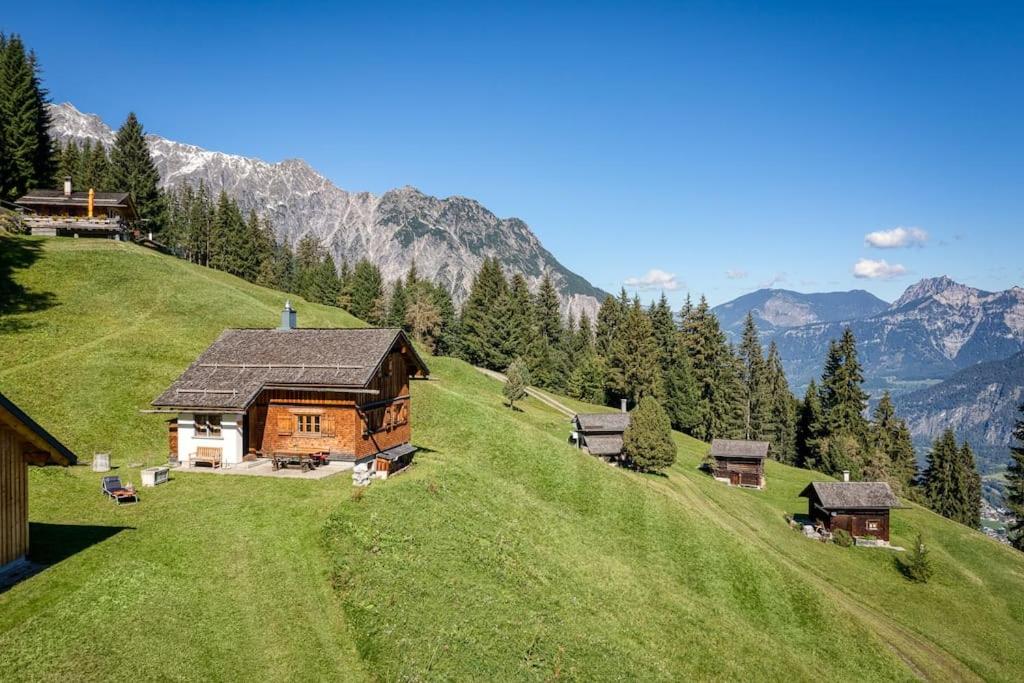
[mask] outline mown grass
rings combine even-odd
[[[568,419],[531,398],[518,411],[504,408],[499,384],[454,359],[431,359],[433,379],[413,384],[413,429],[420,452],[412,469],[355,497],[348,478],[302,481],[180,474],[167,486],[145,491],[141,505],[116,509],[98,494],[98,476],[85,469],[32,469],[30,509],[37,555],[59,562],[0,595],[0,678],[97,680],[110,677],[111,666],[127,665],[136,677],[181,680],[287,679],[478,680],[590,679],[897,680],[915,677],[1016,680],[1024,669],[1024,560],[989,540],[918,508],[895,512],[894,541],[906,543],[922,529],[939,571],[924,587],[907,582],[893,565],[893,553],[816,544],[789,529],[782,516],[805,509],[795,495],[814,474],[770,463],[766,492],[727,489],[695,468],[707,446],[679,435],[680,462],[663,477],[610,468],[567,445]],[[0,326],[0,388],[86,457],[97,444],[111,449],[122,476],[137,478],[129,464],[165,458],[163,422],[137,413],[225,327],[275,325],[282,295],[123,244],[46,241],[36,262],[15,274],[26,291],[52,292],[52,304]],[[351,325],[357,322],[335,310],[299,303],[301,325]]]

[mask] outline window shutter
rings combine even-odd
[[[279,435],[289,435],[293,433],[293,427],[294,417],[290,415],[279,415],[277,418],[277,430]]]
[[[335,436],[334,415],[326,414],[321,417],[321,434],[324,436],[331,437]]]

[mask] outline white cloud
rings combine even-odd
[[[745,270],[739,269],[730,269],[725,272],[726,277],[729,279],[742,279],[747,277],[749,273]]]
[[[915,227],[904,227],[900,226],[891,229],[871,232],[865,236],[865,244],[875,248],[886,249],[915,246],[924,246],[928,239],[928,234],[925,230]]]
[[[655,290],[659,289],[667,291],[673,291],[678,289],[682,286],[674,273],[670,273],[657,269],[651,269],[643,277],[630,277],[625,279],[624,284],[628,287],[639,290]]]
[[[886,280],[895,278],[903,275],[908,271],[902,264],[890,264],[883,259],[876,260],[861,258],[853,265],[852,272],[854,277],[862,279],[882,279]]]

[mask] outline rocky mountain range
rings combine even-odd
[[[756,325],[762,334],[769,334],[781,329],[796,327],[813,323],[823,323],[857,319],[883,312],[890,304],[864,290],[821,293],[803,293],[782,289],[760,289],[718,306],[713,309],[726,333],[735,340],[739,338],[748,312],[752,314]]]
[[[1016,420],[1021,418],[1018,408],[1024,401],[1024,353],[1019,353],[1005,359],[981,363],[960,371],[938,384],[898,397],[896,403],[898,413],[905,418],[920,449],[926,449],[934,437],[946,428],[954,428],[959,439],[966,439],[974,450],[981,469],[987,471],[1004,464],[1008,458],[1008,447]]]
[[[146,137],[164,187],[203,182],[216,193],[223,189],[246,210],[253,209],[272,222],[279,239],[293,245],[309,233],[315,236],[340,264],[343,259],[352,262],[365,257],[378,265],[386,279],[394,279],[405,273],[414,259],[419,273],[447,286],[457,303],[466,298],[473,276],[485,257],[497,257],[508,273],[521,272],[534,287],[547,271],[559,290],[565,310],[576,315],[585,310],[592,318],[605,293],[559,263],[524,222],[516,218],[500,219],[474,199],[456,196],[441,199],[427,195],[410,186],[378,194],[342,190],[301,160],[291,159],[275,163],[205,149],[150,134]],[[80,112],[69,103],[50,105],[52,135],[59,141],[97,141],[108,146],[113,143],[114,131],[97,116]]]

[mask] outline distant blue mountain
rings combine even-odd
[[[761,289],[718,306],[713,309],[726,333],[735,339],[740,335],[747,313],[752,313],[755,323],[763,334],[771,334],[779,330],[817,323],[848,321],[871,316],[888,309],[888,303],[864,290],[807,294],[783,289]]]

